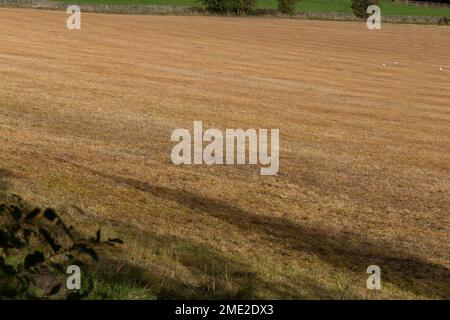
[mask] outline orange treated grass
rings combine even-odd
[[[82,14],[82,30],[70,31],[65,28],[66,13],[34,10],[0,9],[0,165],[4,187],[39,205],[53,206],[67,213],[67,219],[90,230],[99,226],[127,241],[124,251],[113,256],[114,263],[106,264],[101,286],[129,288],[111,295],[126,298],[152,297],[325,298],[450,298],[450,258],[450,40],[450,29],[445,27],[385,24],[381,31],[369,32],[362,23],[352,23],[253,18],[142,16]],[[177,128],[191,128],[194,120],[202,120],[205,128],[280,128],[280,169],[278,177],[260,176],[257,166],[175,166],[170,162],[171,132]],[[366,290],[366,268],[375,263],[382,269],[382,290],[377,292]]]

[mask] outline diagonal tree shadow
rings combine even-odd
[[[131,229],[133,235],[144,241],[144,247],[153,249],[155,255],[172,255],[169,265],[162,266],[160,258],[155,260],[151,266],[132,263],[125,257],[113,248],[102,252],[100,263],[90,266],[95,274],[95,279],[119,291],[124,288],[139,288],[150,293],[158,299],[249,299],[261,297],[257,295],[258,291],[268,292],[275,297],[289,299],[308,299],[313,295],[318,298],[331,298],[340,297],[343,293],[339,290],[325,288],[314,279],[301,276],[296,277],[295,281],[284,283],[268,281],[259,276],[252,266],[237,258],[219,250],[209,245],[170,235],[160,235],[153,232],[136,228],[122,221],[114,220],[115,227],[121,229],[121,233],[129,235]],[[0,168],[0,202],[8,198],[7,192],[9,186],[5,178],[17,176],[11,171]],[[100,287],[93,298],[101,298],[105,299],[123,297],[123,292],[114,295]],[[177,271],[181,269],[196,281],[189,282],[178,274],[170,274]],[[302,291],[295,287],[295,282],[302,282]],[[347,297],[358,298],[347,293]],[[78,212],[83,210],[75,207]],[[177,265],[172,265],[175,259]]]
[[[291,283],[269,282],[259,276],[252,267],[236,257],[230,256],[209,245],[195,242],[191,240],[174,236],[160,235],[150,232],[140,230],[137,234],[147,248],[152,248],[164,255],[173,255],[176,259],[177,267],[165,268],[163,263],[157,258],[153,265],[140,265],[127,261],[119,254],[106,256],[97,267],[96,277],[112,286],[121,286],[142,288],[150,291],[159,299],[245,299],[262,298],[255,293],[260,290],[269,292],[277,298],[292,299],[308,299],[313,295],[318,298],[330,299],[342,296],[343,292],[322,287],[316,280],[301,276],[294,282],[303,284],[303,294]],[[189,270],[189,275],[198,281],[193,284],[187,282],[177,273],[177,269]],[[127,232],[134,229],[131,225],[115,221],[117,226]],[[350,293],[345,293],[347,298],[357,299]],[[118,266],[116,270],[110,266]]]
[[[335,266],[357,272],[364,272],[368,266],[374,264],[381,267],[384,281],[419,295],[423,295],[433,298],[450,299],[450,270],[444,266],[427,261],[400,248],[396,248],[385,242],[374,242],[357,234],[328,234],[322,230],[311,229],[284,218],[253,214],[220,200],[212,199],[181,189],[172,189],[143,182],[136,179],[105,174],[94,170],[84,168],[92,173],[120,184],[124,184],[162,199],[173,201],[182,206],[208,214],[246,231],[251,230],[258,233],[269,241],[275,242],[279,245],[291,250],[296,250],[310,253]]]
[[[110,285],[134,287],[146,289],[153,293],[157,299],[248,299],[254,297],[254,293],[264,282],[250,267],[231,257],[227,257],[212,247],[172,236],[163,236],[148,232],[143,235],[140,231],[140,239],[144,238],[146,243],[155,249],[157,258],[159,253],[165,255],[163,262],[159,259],[143,265],[129,262],[119,254],[111,255],[105,259],[101,259],[101,264],[97,268],[97,277]],[[171,256],[172,262],[176,260],[176,265],[167,265],[167,256]],[[194,280],[187,282],[186,276]],[[119,266],[116,270],[110,266]],[[176,247],[172,246],[176,242]]]

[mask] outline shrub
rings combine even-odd
[[[450,25],[450,18],[444,17],[443,17],[439,19],[438,24],[438,25],[442,26],[446,26]]]
[[[367,8],[372,5],[379,5],[379,0],[352,0],[352,4],[351,7],[354,15],[360,18],[367,18],[371,15],[367,13]]]
[[[100,242],[100,229],[94,238],[85,239],[77,235],[74,229],[65,225],[55,211],[49,208],[44,210],[30,207],[21,199],[14,195],[1,201],[0,206],[0,299],[42,299],[55,298],[78,299],[86,297],[93,290],[93,282],[86,271],[89,261],[98,261],[98,256],[95,247],[104,244],[112,245],[117,242],[123,242],[119,239],[110,239],[104,242]],[[81,278],[82,286],[80,290],[70,291],[66,289],[66,282],[68,275],[65,271],[69,265],[76,265],[85,269]]]
[[[278,0],[278,9],[281,13],[288,14],[292,14],[295,12],[296,4],[300,1],[298,0]]]
[[[206,9],[211,13],[218,14],[226,14],[245,15],[253,11],[255,8],[257,0],[200,0],[200,2],[204,4]]]

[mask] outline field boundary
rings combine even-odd
[[[393,0],[394,3],[405,4],[410,5],[414,5],[419,7],[432,8],[450,8],[450,3],[427,2],[422,1],[408,0]]]
[[[180,6],[152,5],[121,5],[99,4],[78,4],[83,12],[119,14],[148,15],[199,15],[212,16],[206,10],[200,7]],[[257,9],[250,15],[253,16],[279,18],[304,19],[317,20],[344,21],[363,21],[359,18],[350,13],[332,12],[300,12],[293,15],[283,15],[273,9]],[[0,0],[0,7],[25,8],[65,11],[70,4],[76,4],[76,2],[72,3],[59,2],[46,0]],[[414,24],[438,24],[441,17],[433,16],[383,16],[383,23]]]
[[[146,5],[120,5],[98,4],[77,4],[81,8],[82,12],[109,13],[118,14],[144,14],[167,15],[184,15],[207,14],[207,13],[204,9],[200,8],[185,6]],[[69,3],[44,0],[0,0],[0,7],[31,8],[35,9],[56,10],[60,10],[65,11],[69,5],[76,4],[76,1]]]

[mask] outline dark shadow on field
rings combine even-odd
[[[103,258],[96,270],[96,278],[112,287],[128,287],[145,289],[155,295],[157,299],[253,299],[262,297],[255,295],[256,291],[268,291],[272,297],[290,299],[306,299],[312,297],[330,299],[342,297],[343,292],[331,291],[322,287],[315,280],[302,277],[291,282],[283,283],[271,283],[263,279],[248,265],[244,263],[236,257],[230,256],[210,246],[173,236],[158,235],[152,232],[139,231],[132,234],[138,236],[144,247],[158,257],[152,261],[151,265],[139,265],[124,261],[124,257],[119,254],[114,255],[110,254]],[[113,221],[118,228],[129,234],[134,228],[121,222]],[[296,283],[302,283],[304,295],[298,293],[300,289],[294,287]],[[356,297],[345,293],[347,298],[357,299]],[[187,274],[191,281],[185,281]],[[106,296],[102,298],[110,298]]]
[[[328,234],[321,230],[310,229],[286,219],[254,214],[220,200],[207,198],[185,190],[173,189],[154,185],[131,178],[109,175],[93,170],[82,168],[95,174],[166,200],[173,201],[185,207],[195,210],[200,210],[224,221],[247,232],[256,232],[266,237],[267,241],[275,242],[287,249],[308,252],[337,267],[364,274],[368,266],[374,264],[380,266],[382,270],[382,279],[384,283],[391,283],[403,289],[432,298],[450,298],[450,270],[442,265],[434,264],[393,246],[382,242],[374,243],[358,234]]]
[[[6,169],[0,169],[0,199],[2,199],[4,197],[5,193],[9,188],[9,184],[6,182],[5,178],[7,178],[15,175],[10,171]]]
[[[134,264],[127,261],[120,254],[112,255],[102,260],[96,271],[96,278],[107,283],[112,287],[128,287],[144,289],[149,291],[159,299],[242,299],[251,298],[257,286],[261,285],[260,279],[244,265],[235,260],[224,257],[221,253],[207,246],[176,238],[172,236],[162,236],[151,233],[139,233],[140,239],[144,239],[144,244],[157,258],[150,263],[148,261],[143,265]],[[186,275],[191,281],[185,280]]]

